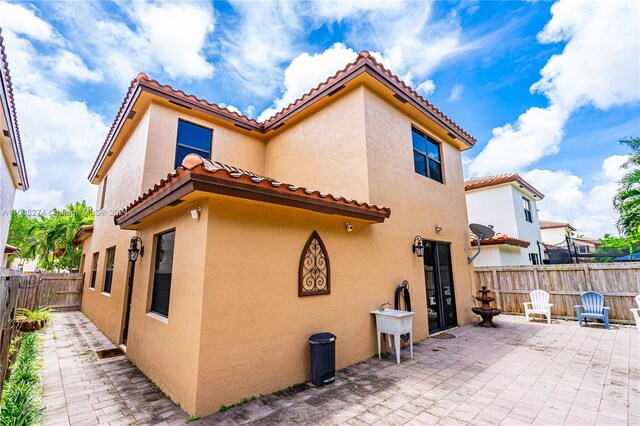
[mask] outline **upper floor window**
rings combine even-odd
[[[101,193],[100,194],[100,199],[99,210],[101,210],[104,208],[106,192],[107,188],[108,176],[105,176],[103,180]]]
[[[529,258],[531,262],[533,265],[537,265],[540,264],[539,259],[539,258],[538,254],[533,253],[529,253]]]
[[[579,253],[583,254],[587,254],[591,252],[590,251],[589,246],[585,245],[578,245],[577,248]]]
[[[440,144],[436,142],[426,135],[414,128],[412,128],[412,136],[415,172],[441,183],[443,182],[441,158],[440,148]]]
[[[531,203],[529,199],[522,197],[524,211],[525,219],[528,222],[533,223],[531,207]]]
[[[211,159],[212,130],[185,121],[179,120],[178,122],[177,141],[175,161],[175,168],[180,166],[185,156],[191,153],[197,154],[204,158]]]
[[[156,236],[155,259],[155,264],[152,288],[151,306],[150,311],[165,317],[168,317],[171,286],[175,236],[174,230]]]
[[[115,257],[115,247],[107,248],[106,257],[105,280],[103,290],[104,293],[110,294],[111,292],[113,274]]]

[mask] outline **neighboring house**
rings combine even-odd
[[[6,246],[9,227],[16,189],[27,190],[29,185],[21,143],[14,102],[14,97],[7,59],[3,42],[2,33],[0,28],[0,154],[0,247]],[[0,276],[5,266],[4,261],[0,268]]]
[[[572,225],[566,222],[546,220],[540,220],[540,229],[542,237],[542,242],[549,245],[553,245],[566,248],[566,238],[568,237],[572,238],[577,230]]]
[[[572,239],[575,249],[578,254],[590,254],[594,253],[601,246],[597,243],[600,241],[598,239],[585,237],[573,237]]]
[[[10,257],[18,253],[19,253],[20,249],[14,246],[7,244],[5,244],[3,259],[1,267],[6,269],[10,269],[11,264]]]
[[[133,81],[108,136],[89,175],[89,181],[100,186],[94,228],[82,235],[85,281],[81,310],[116,344],[123,344],[127,356],[180,406],[192,414],[203,415],[252,395],[265,394],[310,379],[309,335],[327,330],[337,336],[337,368],[343,368],[371,357],[377,350],[374,317],[368,312],[393,299],[396,286],[406,279],[410,284],[415,340],[425,339],[430,333],[474,321],[474,275],[466,260],[469,246],[461,152],[474,146],[475,140],[366,53],[362,51],[355,61],[265,122],[258,122],[162,84],[141,73]],[[145,248],[134,263],[127,258],[140,245]],[[424,257],[415,256],[413,244],[424,249]]]
[[[541,252],[537,244],[541,239],[537,210],[537,201],[542,200],[545,196],[538,190],[516,173],[507,174],[469,179],[465,183],[466,201],[470,223],[477,223],[492,227],[497,234],[491,239],[480,240],[481,252],[473,262],[475,266],[499,266],[541,264]],[[472,237],[472,245],[476,245],[475,237]]]

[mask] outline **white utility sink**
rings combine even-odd
[[[414,312],[408,311],[403,311],[391,309],[375,310],[369,312],[376,316],[378,350],[379,358],[381,358],[381,334],[384,333],[394,336],[394,349],[398,365],[400,362],[400,335],[409,333],[410,337],[410,352],[412,360],[413,358],[413,342],[412,323]]]

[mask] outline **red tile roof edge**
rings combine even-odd
[[[539,220],[540,228],[541,229],[566,228],[567,227],[573,230],[573,231],[577,231],[577,229],[567,222],[560,221],[544,220]]]
[[[9,108],[8,112],[10,124],[9,122],[10,131],[13,130],[15,136],[10,138],[17,156],[17,160],[19,172],[23,181],[22,189],[26,191],[29,187],[29,183],[23,151],[15,106],[15,100],[7,56],[5,52],[4,39],[2,36],[2,28],[0,28],[0,66],[3,70],[4,78],[0,78],[3,89],[7,96],[7,101]]]
[[[529,183],[517,173],[508,173],[510,174],[505,174],[482,177],[472,178],[465,181],[464,184],[465,191],[479,189],[503,184],[513,182],[517,182],[540,199],[544,199],[544,194]]]
[[[315,190],[310,190],[306,188],[276,181],[276,180],[231,166],[205,159],[196,154],[188,154],[183,161],[181,166],[144,193],[117,214],[114,218],[116,225],[120,225],[124,221],[124,217],[140,207],[150,198],[154,198],[172,186],[178,181],[197,175],[211,176],[219,174],[220,178],[227,181],[240,181],[244,184],[256,187],[265,187],[282,192],[287,192],[298,197],[315,199],[330,204],[336,204],[350,207],[383,215],[384,218],[389,218],[391,213],[390,208],[353,200],[340,196],[335,196]]]
[[[306,101],[312,98],[340,78],[348,75],[362,64],[367,63],[388,79],[400,87],[403,91],[465,138],[467,143],[472,146],[477,140],[465,131],[452,120],[426,100],[397,76],[374,59],[368,51],[362,50],[355,61],[347,64],[344,68],[328,78],[262,123],[236,112],[196,97],[181,90],[177,90],[169,85],[164,85],[151,78],[146,74],[141,72],[133,79],[114,121],[91,169],[89,176],[90,181],[102,162],[109,142],[113,136],[136,89],[140,85],[166,93],[189,101],[198,104],[202,107],[221,114],[233,120],[237,120],[262,133],[266,132],[280,118],[300,109]]]
[[[19,248],[8,244],[6,244],[4,250],[4,254],[14,254],[21,251]]]
[[[498,245],[503,244],[521,247],[526,248],[530,246],[530,242],[523,240],[515,238],[510,237],[505,234],[497,233],[491,238],[487,238],[480,240],[481,246],[492,245]],[[471,233],[471,244],[475,247],[477,244],[477,238]]]

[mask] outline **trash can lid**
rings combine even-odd
[[[336,336],[334,334],[327,332],[322,332],[324,333],[319,333],[311,335],[308,341],[312,344],[325,344],[334,342],[336,340]]]

